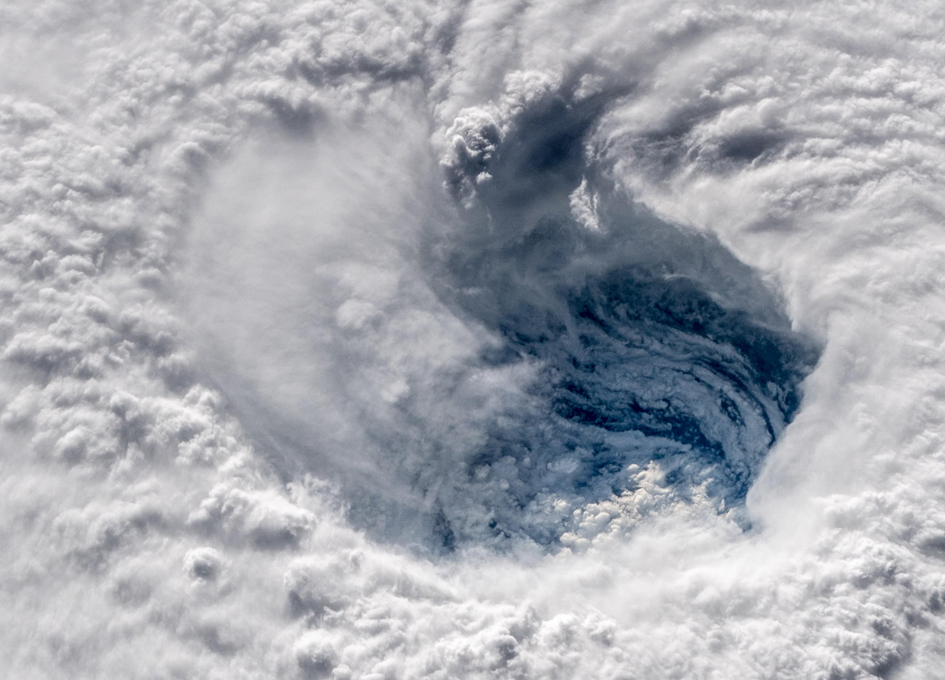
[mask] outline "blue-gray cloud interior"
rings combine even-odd
[[[684,499],[701,483],[720,509],[741,506],[766,453],[800,406],[801,382],[817,362],[818,350],[811,340],[794,333],[777,295],[715,239],[665,222],[634,203],[611,183],[606,169],[586,160],[585,141],[602,109],[600,101],[572,103],[554,95],[521,116],[500,144],[497,131],[489,138],[497,147],[488,162],[477,161],[457,174],[492,176],[477,187],[477,200],[464,211],[465,223],[431,257],[441,295],[464,314],[500,335],[505,343],[482,358],[484,362],[541,361],[541,380],[530,389],[536,400],[493,424],[486,442],[469,462],[468,493],[476,493],[491,512],[490,530],[501,536],[526,536],[542,544],[553,544],[567,528],[567,518],[550,522],[523,511],[540,495],[559,494],[593,503],[628,490],[627,466],[659,459],[676,494]],[[601,231],[590,230],[570,216],[569,196],[584,179],[597,197]],[[447,504],[440,504],[433,528],[450,548],[466,518],[452,515]],[[480,483],[473,476],[485,468],[506,484]],[[449,184],[455,189],[463,178],[452,175]]]

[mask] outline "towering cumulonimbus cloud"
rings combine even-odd
[[[942,205],[943,19],[936,5],[696,5],[686,2],[307,2],[301,1],[11,2],[0,8],[0,280],[2,356],[0,491],[0,643],[10,677],[400,678],[935,678],[943,664],[943,576]]]

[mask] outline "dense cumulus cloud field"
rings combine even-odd
[[[689,0],[318,0],[4,0],[0,13],[0,675],[18,679],[72,678],[657,680],[668,679],[945,679],[945,17],[941,3],[694,3]]]

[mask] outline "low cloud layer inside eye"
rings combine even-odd
[[[508,537],[523,534],[541,543],[578,542],[608,528],[586,524],[587,505],[631,498],[640,484],[656,475],[669,503],[692,503],[696,496],[707,497],[715,511],[738,510],[767,452],[800,405],[800,383],[816,362],[817,352],[811,342],[793,333],[776,295],[716,240],[664,222],[628,199],[608,178],[605,166],[586,162],[584,145],[600,103],[569,101],[550,93],[512,120],[485,160],[458,153],[447,167],[456,194],[466,203],[463,228],[446,250],[441,290],[459,309],[503,339],[496,363],[533,362],[539,375],[527,389],[535,401],[489,428],[489,440],[470,463],[468,485],[458,496],[484,499],[492,513],[489,528]],[[489,138],[488,131],[465,130],[466,138]]]

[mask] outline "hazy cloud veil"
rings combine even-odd
[[[10,678],[654,679],[665,678],[945,678],[945,152],[945,17],[938,3],[719,4],[665,1],[241,1],[7,0],[0,8],[0,352],[0,649]]]

